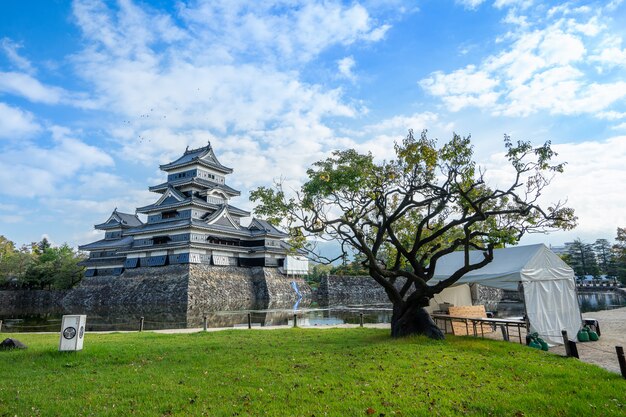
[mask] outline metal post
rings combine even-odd
[[[140,317],[140,321],[139,332],[142,332],[144,328],[144,317],[142,317],[144,316]]]
[[[2,323],[3,323],[1,319],[0,321],[0,333],[2,330]]]
[[[624,350],[622,346],[617,346],[615,347],[618,358],[620,369],[622,375],[626,380],[626,359],[624,354]]]
[[[248,313],[247,315],[247,319],[248,329],[251,329],[252,325],[251,317],[251,313]]]
[[[505,324],[501,324],[500,326],[503,338],[503,340],[508,342],[509,340],[508,328],[507,327]]]
[[[297,314],[294,314],[293,317],[293,327],[296,328],[297,326]]]
[[[207,316],[204,316],[203,319],[203,330],[206,331],[207,331],[208,325]]]
[[[569,349],[572,357],[579,359],[579,354],[577,349],[577,345],[575,341],[570,340],[568,341],[569,347]]]
[[[364,327],[364,316],[362,312],[360,314],[360,327]]]
[[[562,330],[562,334],[565,351],[566,356],[568,357],[572,356],[571,353],[569,343],[568,335],[566,330]]]

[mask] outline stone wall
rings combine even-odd
[[[474,284],[470,286],[473,303],[475,305],[484,305],[486,311],[497,311],[498,305],[503,298],[504,290],[485,286],[478,284]]]
[[[198,265],[192,264],[190,268],[188,295],[188,311],[211,310],[264,309],[269,301],[286,303],[292,305],[297,301],[298,297],[292,286],[290,282],[295,281],[301,294],[307,299],[311,299],[311,289],[302,278],[288,277],[279,273],[277,269],[258,267],[251,268]]]
[[[349,303],[363,303],[368,304],[385,303],[389,303],[389,299],[383,288],[374,279],[369,276],[339,276],[331,275],[322,278],[317,293],[317,300],[322,305],[333,305]],[[399,280],[396,285],[399,287],[404,283],[404,280]]]
[[[197,264],[180,264],[155,268],[143,267],[126,270],[121,276],[103,276],[87,277],[74,289],[67,291],[0,291],[0,310],[4,308],[9,314],[18,310],[28,312],[45,312],[78,313],[87,312],[119,322],[126,320],[136,323],[142,315],[154,319],[162,316],[163,321],[188,321],[199,322],[211,311],[258,309],[282,306],[286,308],[292,308],[299,297],[290,283],[295,282],[304,299],[301,306],[310,303],[311,289],[302,278],[288,277],[279,273],[276,268],[251,268],[212,266]]]
[[[249,268],[222,266],[218,267],[192,263],[189,267],[189,274],[186,304],[188,310],[225,310],[241,308],[254,305],[256,300],[263,297],[264,292],[260,280],[254,278]]]
[[[264,299],[273,300],[277,300],[293,302],[297,301],[298,296],[292,284],[293,282],[304,299],[310,299],[312,296],[311,288],[302,277],[286,276],[278,272],[277,268],[253,268],[254,274],[264,274],[260,278],[261,282],[264,282],[267,289],[267,295]]]
[[[55,290],[8,290],[6,291],[0,291],[0,314],[9,314],[18,311],[25,311],[33,313],[42,312],[60,312],[63,310],[61,302],[69,291]]]
[[[63,306],[68,309],[75,309],[80,306],[86,310],[106,310],[114,306],[116,310],[125,309],[135,311],[144,307],[149,307],[161,305],[176,306],[187,306],[187,282],[190,270],[184,265],[171,265],[159,268],[153,268],[145,267],[128,270],[119,276],[100,276],[85,278],[79,285],[69,292],[62,302]]]

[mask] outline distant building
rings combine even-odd
[[[135,209],[137,213],[145,214],[148,218],[144,224],[136,214],[121,213],[115,209],[109,218],[103,223],[95,225],[95,229],[105,231],[104,239],[80,246],[79,249],[89,252],[89,258],[81,263],[86,267],[86,276],[105,275],[120,275],[125,270],[140,267],[158,267],[170,264],[199,264],[249,267],[258,266],[285,268],[287,253],[286,234],[265,221],[253,218],[247,227],[241,226],[241,219],[251,213],[228,204],[231,198],[239,196],[240,192],[226,185],[226,178],[233,170],[221,164],[216,157],[210,144],[204,147],[185,151],[181,158],[159,167],[167,174],[167,181],[148,189],[161,195],[153,204]],[[297,266],[303,274],[302,263],[291,257],[289,262]]]

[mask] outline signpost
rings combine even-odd
[[[83,349],[83,345],[86,321],[86,315],[64,315],[62,318],[62,322],[59,346],[59,351],[79,351]]]

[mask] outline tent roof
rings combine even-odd
[[[499,288],[516,290],[519,282],[569,279],[573,278],[573,270],[555,254],[542,244],[519,246],[494,250],[494,259],[488,264],[480,269],[468,272],[456,284],[471,283],[480,283],[484,285]],[[463,266],[464,258],[464,251],[458,251],[444,256],[438,261],[433,279],[428,284],[433,284],[447,278]],[[476,263],[483,259],[483,251],[470,251],[470,263]]]

